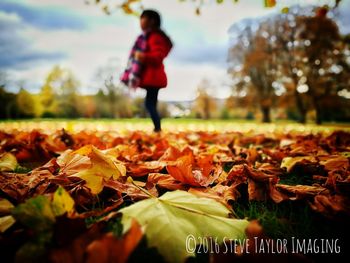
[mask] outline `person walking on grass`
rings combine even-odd
[[[161,28],[161,18],[158,12],[151,10],[144,10],[140,17],[140,26],[142,30],[142,34],[137,38],[133,47],[130,53],[127,67],[121,77],[121,81],[128,86],[135,89],[138,87],[146,89],[145,106],[153,122],[155,132],[161,132],[161,123],[160,116],[157,109],[158,95],[160,89],[167,87],[167,78],[164,67],[163,60],[166,58],[173,46],[172,42],[170,39]]]

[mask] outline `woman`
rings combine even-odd
[[[161,19],[159,13],[153,10],[146,10],[141,14],[140,21],[140,26],[142,30],[142,34],[137,39],[130,53],[128,65],[121,79],[127,86],[134,88],[140,87],[146,90],[145,106],[151,117],[154,125],[154,132],[161,132],[161,126],[160,117],[157,108],[158,94],[160,89],[167,87],[167,78],[164,68],[163,61],[170,51],[173,45],[169,37],[161,30]]]

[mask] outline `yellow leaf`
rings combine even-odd
[[[12,216],[8,215],[9,216],[0,217],[0,232],[3,233],[15,223],[15,219]]]
[[[62,215],[67,212],[68,213],[74,210],[74,201],[68,193],[63,187],[59,186],[57,190],[55,192],[53,196],[53,199],[52,204],[53,210],[56,216],[58,216]]]
[[[86,186],[90,189],[92,194],[96,194],[100,193],[103,189],[103,177],[97,175],[96,171],[95,172],[93,168],[80,172],[79,173],[74,176],[76,176],[86,181]]]
[[[90,189],[93,194],[97,194],[101,192],[103,188],[103,184],[104,180],[117,179],[121,176],[126,176],[126,169],[125,165],[116,159],[115,155],[115,151],[102,151],[98,149],[92,145],[87,145],[69,154],[75,155],[84,156],[88,157],[91,163],[90,168],[84,169],[73,174],[70,175],[78,177],[86,181],[86,186]],[[64,158],[68,160],[72,160],[74,158]]]
[[[276,0],[265,0],[265,7],[269,7],[267,8],[274,7],[276,4]]]
[[[18,164],[16,158],[13,154],[9,153],[5,153],[0,156],[0,171],[13,171],[16,167]]]
[[[14,205],[6,199],[0,199],[0,214],[9,214],[11,211],[13,207],[14,209]]]
[[[281,12],[284,14],[290,13],[289,12],[289,8],[287,7],[283,7],[285,8],[282,8]]]
[[[56,161],[57,163],[60,167],[60,173],[63,173],[69,176],[79,172],[83,170],[91,168],[92,164],[89,157],[82,155],[74,153],[71,152],[73,151],[69,149],[63,153],[58,157]]]
[[[125,176],[126,174],[126,169],[124,165],[120,162],[113,156],[105,153],[94,146],[92,145],[87,145],[75,151],[74,153],[88,156],[90,159],[92,163],[92,169],[107,179],[111,178],[116,179],[120,177],[121,176]]]
[[[130,6],[128,3],[125,3],[121,5],[121,9],[123,10],[125,14],[133,14],[134,12],[134,11]]]

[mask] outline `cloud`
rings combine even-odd
[[[84,19],[76,15],[66,8],[56,8],[41,6],[32,6],[22,3],[16,2],[2,1],[0,4],[0,11],[9,14],[15,14],[19,16],[24,23],[40,28],[48,30],[55,30],[67,28],[77,30],[87,29],[87,24]]]
[[[25,30],[26,26],[18,15],[14,14],[8,14],[0,11],[0,51],[1,55],[0,60],[0,69],[15,68],[22,69],[27,67],[34,62],[58,60],[63,58],[65,55],[61,52],[58,51],[54,52],[46,52],[34,49],[33,46],[33,40],[30,39],[23,36],[22,31]]]
[[[188,46],[186,45],[175,45],[169,59],[170,60],[180,64],[210,64],[216,66],[222,67],[226,67],[227,50],[228,48],[225,44],[221,44],[199,43],[201,44]]]
[[[9,54],[4,57],[0,57],[0,64],[4,64],[15,78],[27,80],[32,91],[37,91],[52,67],[59,62],[61,66],[71,69],[81,84],[80,92],[85,93],[95,93],[97,89],[90,85],[97,68],[102,66],[112,57],[119,58],[121,69],[125,65],[130,47],[140,31],[138,18],[131,16],[126,16],[119,10],[109,16],[105,15],[97,5],[86,5],[83,0],[0,0],[0,48],[1,54]],[[194,15],[195,4],[191,1],[180,2],[176,0],[167,1],[161,0],[143,0],[144,8],[156,8],[161,12],[165,30],[170,36],[176,45],[166,60],[166,68],[170,86],[160,92],[160,100],[189,100],[194,98],[196,88],[202,78],[207,78],[216,87],[215,96],[226,97],[230,90],[221,83],[226,75],[226,61],[229,38],[228,29],[232,24],[244,18],[261,16],[280,11],[283,6],[293,4],[292,0],[279,1],[275,10],[263,8],[263,2],[255,0],[243,0],[234,5],[231,0],[218,5],[213,1],[205,1],[209,3],[203,7],[201,16]],[[350,0],[342,0],[341,5],[342,11],[345,15],[345,20],[349,19],[345,6]],[[116,68],[115,72],[116,78],[121,71]],[[314,2],[319,0],[307,0]]]
[[[349,17],[350,10],[350,2],[349,0],[345,0],[345,1],[340,2],[339,10],[337,11],[340,13],[336,14],[335,18],[338,22],[339,23],[340,31],[344,34],[350,34],[350,15]]]

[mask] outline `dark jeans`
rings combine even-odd
[[[145,106],[150,115],[154,125],[154,131],[160,131],[161,129],[160,117],[158,112],[157,109],[157,105],[159,88],[151,87],[147,88],[146,89],[147,93],[146,94],[145,102]]]

